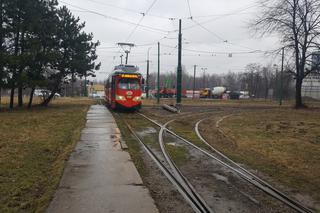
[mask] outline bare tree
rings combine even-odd
[[[294,60],[294,69],[289,72],[294,76],[296,82],[295,83],[296,95],[295,93],[296,102],[295,107],[299,108],[304,106],[302,102],[301,90],[303,79],[317,67],[311,67],[312,58],[312,54],[320,47],[320,43],[319,39],[320,35],[320,0],[260,0],[261,10],[258,16],[251,26],[256,32],[260,32],[264,37],[264,35],[277,33],[281,38],[281,42],[286,50],[286,52],[290,54]]]

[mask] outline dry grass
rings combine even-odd
[[[3,112],[0,113],[1,118],[0,127],[0,212],[43,212],[52,197],[61,177],[66,160],[79,139],[81,130],[85,123],[85,118],[88,107],[94,102],[87,99],[66,99],[62,98],[54,101],[48,108],[37,107],[30,110],[25,109]]]
[[[307,193],[320,202],[320,128],[319,124],[320,116],[320,112],[315,110],[294,110],[290,109],[284,110],[275,109],[253,112],[249,112],[227,118],[220,124],[225,133],[230,137],[232,142],[228,142],[224,139],[212,140],[220,149],[237,160],[245,163],[251,167],[263,172],[285,185],[298,191]],[[224,143],[220,141],[224,140]]]
[[[274,100],[265,99],[261,99],[245,100],[246,99],[238,100],[228,100],[206,99],[182,99],[182,104],[186,106],[227,106],[238,107],[242,106],[255,107],[253,106],[262,107],[273,107],[271,106],[275,107],[279,106],[279,102]],[[157,100],[155,99],[143,99],[143,105],[146,106],[156,106],[157,104]],[[160,99],[160,104],[170,104],[174,105],[177,101],[174,99]],[[306,104],[311,107],[320,107],[320,102],[318,101],[306,101]],[[288,107],[293,107],[294,105],[294,101],[283,101],[283,106]]]
[[[8,106],[10,102],[10,98],[8,96],[4,96],[3,98],[2,96],[1,105],[6,106]],[[34,97],[33,100],[33,105],[40,104],[42,99],[39,97]],[[25,96],[23,99],[25,105],[28,104],[29,99],[30,98]],[[16,104],[18,103],[18,99],[17,96],[15,96],[14,101],[15,105]]]

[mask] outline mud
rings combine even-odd
[[[194,212],[192,208],[186,202],[180,194],[174,187],[168,179],[163,174],[155,164],[151,158],[143,151],[141,151],[143,158],[143,160],[147,174],[143,176],[143,182],[148,188],[153,199],[154,199],[159,210],[159,212],[167,213],[174,213],[178,212],[189,213]],[[155,147],[151,147],[151,148],[161,160],[168,168],[168,166],[165,162],[164,158],[159,150]],[[146,136],[149,134],[154,134],[154,132],[147,129],[144,131],[140,132],[137,134]],[[157,141],[154,142],[157,143]]]
[[[187,163],[180,167],[182,172],[196,189],[203,197],[211,208],[216,212],[266,212],[294,212],[282,203],[268,196],[249,184],[236,174],[228,169],[222,166],[214,160],[210,159],[199,151],[189,146],[186,146],[190,157]],[[171,143],[175,142],[176,143],[185,146],[184,143],[168,135],[166,135],[165,141]]]
[[[143,176],[143,181],[146,186],[149,190],[152,197],[154,199],[159,210],[159,212],[168,213],[178,213],[176,212],[190,213],[194,212],[193,210],[180,194],[158,168],[150,157],[143,151],[141,151],[142,157],[143,155],[143,160],[147,174]],[[153,137],[157,138],[158,135],[156,130],[151,127],[137,133],[142,139],[145,137]],[[159,148],[155,146],[149,146],[156,154],[166,166],[168,169],[168,166],[165,161],[163,157]],[[153,143],[159,143],[156,139]]]
[[[236,174],[193,148],[187,146],[182,142],[166,134],[165,143],[174,146],[186,146],[189,158],[181,167],[182,172],[208,203],[211,208],[216,212],[295,212],[284,204],[261,191],[244,180]],[[275,108],[273,107],[258,106],[252,107],[239,107],[183,106],[180,114],[174,114],[156,107],[149,107],[141,110],[142,113],[162,123],[166,122],[173,119],[176,119],[187,127],[184,131],[193,131],[194,124],[199,120],[203,118],[210,118],[210,123],[218,121],[223,116],[239,112]],[[193,211],[171,184],[162,174],[148,157],[144,154],[144,160],[148,170],[148,174],[144,179],[152,195],[156,202],[160,212],[193,212]],[[138,134],[142,137],[149,137],[151,134],[154,139],[154,144],[150,144],[152,148],[164,163],[164,159],[158,145],[158,134],[156,130],[152,128],[147,128]],[[230,146],[234,145],[230,138]],[[264,177],[260,172],[258,176]],[[257,173],[257,171],[251,171]]]

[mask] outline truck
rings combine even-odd
[[[211,98],[211,89],[209,88],[205,88],[201,90],[200,93],[200,98]]]
[[[220,87],[216,87],[212,88],[212,93],[211,91],[212,98],[217,99],[222,99],[224,92],[225,94],[227,90],[226,87],[218,86]]]
[[[227,89],[225,87],[219,86],[220,87],[206,88],[202,89],[200,92],[200,98],[209,98],[218,99],[222,99],[224,93],[226,93]]]

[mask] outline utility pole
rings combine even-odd
[[[182,56],[182,41],[181,24],[181,19],[179,19],[179,30],[178,47],[178,60],[177,77],[177,91],[176,98],[177,96],[176,104],[178,108],[181,104],[181,100],[182,84],[182,66],[181,62]]]
[[[160,102],[160,42],[158,42],[158,67],[157,82],[157,104],[161,103]]]
[[[194,65],[194,70],[193,83],[193,100],[195,97],[195,87],[196,73],[196,69],[197,65]]]
[[[201,69],[203,72],[203,87],[205,90],[206,86],[206,72],[207,68],[201,68]]]
[[[149,66],[150,62],[149,57],[149,52],[151,48],[152,47],[148,48],[147,64],[147,69],[146,84],[146,97],[148,100],[149,96],[149,72],[150,64]]]
[[[280,90],[279,99],[279,103],[280,107],[282,105],[283,93],[283,79],[284,63],[284,46],[282,49],[282,63],[281,67],[280,82]]]
[[[149,96],[149,60],[147,60],[147,68],[146,83],[146,97],[148,100]]]

